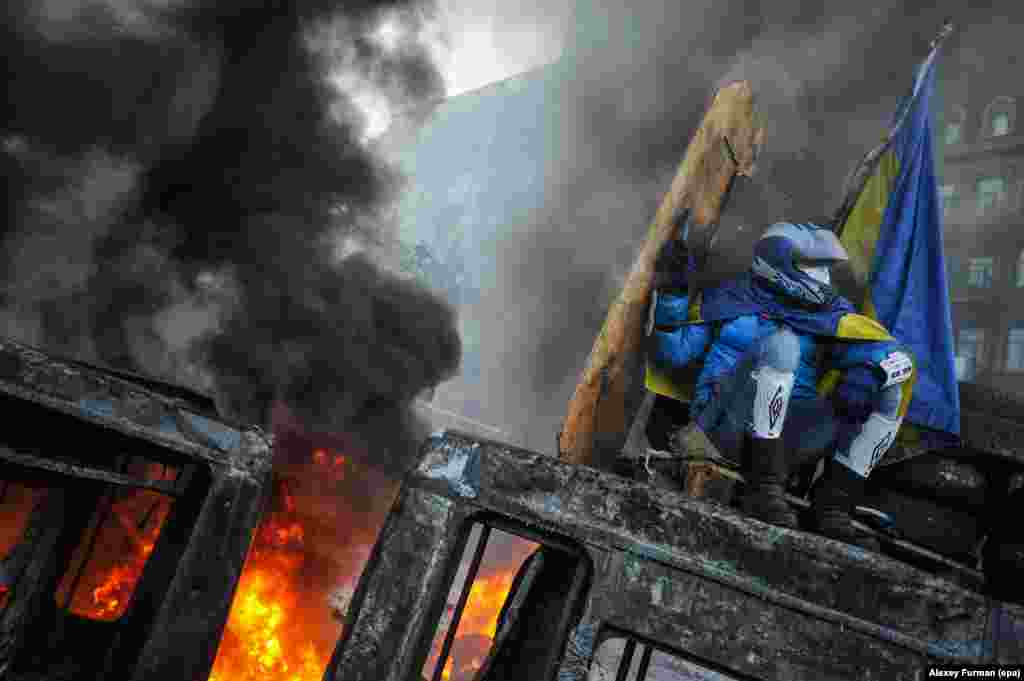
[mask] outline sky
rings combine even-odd
[[[554,61],[561,55],[565,37],[572,17],[572,0],[526,0],[522,2],[503,2],[499,0],[439,0],[439,22],[447,35],[447,43],[435,54],[439,69],[443,75],[448,97],[462,93]]]

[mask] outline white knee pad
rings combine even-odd
[[[752,431],[754,436],[763,439],[780,438],[795,377],[794,372],[781,371],[768,366],[763,366],[753,372],[752,377],[756,386],[752,416]]]
[[[862,427],[860,433],[851,441],[848,452],[837,452],[837,457],[847,466],[862,476],[867,477],[895,441],[902,419],[892,419],[876,412],[871,414]]]

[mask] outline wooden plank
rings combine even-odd
[[[654,274],[655,259],[662,246],[673,234],[677,217],[685,210],[690,210],[690,222],[697,237],[718,220],[726,191],[734,174],[752,175],[758,150],[764,141],[765,129],[755,113],[752,88],[748,82],[742,81],[725,86],[717,92],[701,125],[695,134],[668,192],[663,199],[621,292],[609,311],[601,331],[595,341],[578,384],[568,406],[568,412],[558,439],[559,457],[569,463],[592,465],[595,454],[595,437],[625,436],[629,424],[626,403],[630,362],[635,360],[640,348]]]

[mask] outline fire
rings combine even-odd
[[[0,480],[0,516],[3,520],[0,524],[0,610],[6,607],[16,577],[3,568],[5,562],[22,543],[30,515],[36,504],[45,497],[46,489],[8,480]]]
[[[472,634],[480,634],[492,640],[496,634],[499,613],[512,584],[515,574],[515,568],[507,572],[476,579],[471,589],[466,610],[463,614],[460,624],[460,631],[463,635]]]
[[[91,590],[91,604],[83,607],[77,596],[71,611],[95,619],[114,620],[124,612],[131,594],[155,545],[155,541],[169,510],[169,504],[159,497],[155,500],[146,498],[146,492],[129,497],[129,503],[116,505],[112,511],[121,529],[125,542],[130,545],[125,562],[110,567],[94,576],[92,581],[100,581],[99,585]],[[146,500],[157,504],[156,517],[144,531],[137,530],[130,510]]]
[[[343,585],[353,585],[369,553],[373,540],[370,528],[383,522],[383,513],[379,512],[368,519],[345,507],[345,496],[355,492],[338,487],[341,483],[374,487],[370,472],[350,464],[346,457],[330,449],[318,447],[306,449],[301,461],[281,466],[275,475],[273,510],[266,514],[258,529],[241,576],[209,681],[321,681],[342,627],[331,607],[331,593]],[[278,447],[294,450],[303,444],[278,441]],[[330,509],[336,516],[325,518],[324,509]],[[314,531],[314,521],[320,521],[319,531]]]
[[[171,499],[159,493],[143,489],[117,489],[108,509],[99,509],[98,526],[91,532],[87,532],[77,549],[72,568],[65,573],[57,594],[58,604],[66,603],[70,589],[75,588],[70,603],[70,611],[78,616],[106,621],[116,620],[127,610],[132,593],[153,550],[157,539],[171,508]],[[177,472],[159,464],[144,464],[142,475],[148,479],[172,480]]]
[[[219,653],[209,681],[320,681],[333,647],[332,637],[308,629],[304,610],[309,596],[302,587],[302,572],[306,562],[304,528],[295,518],[295,511],[285,510],[269,514],[260,526],[240,580]],[[318,603],[326,611],[326,606],[321,599]]]
[[[538,545],[532,542],[507,536],[509,557],[499,567],[485,559],[480,572],[471,587],[452,648],[441,675],[442,681],[470,681],[484,663],[496,636],[499,616],[520,565]],[[444,624],[434,642],[426,669],[431,671],[436,665],[448,625]],[[453,590],[445,620],[450,621],[457,593]]]

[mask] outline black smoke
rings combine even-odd
[[[400,178],[361,144],[366,124],[354,103],[331,83],[337,54],[345,54],[348,72],[386,93],[392,102],[414,103],[440,95],[443,85],[424,48],[411,41],[387,48],[370,37],[386,12],[400,13],[406,22],[422,21],[427,10],[409,2],[316,0],[216,2],[156,0],[17,0],[5,4],[1,39],[7,82],[2,118],[5,219],[3,230],[7,280],[4,290],[7,332],[63,352],[210,388],[230,417],[266,424],[272,402],[283,401],[312,429],[348,431],[397,467],[416,435],[409,407],[415,394],[447,378],[458,366],[460,346],[452,310],[437,298],[374,265],[368,256],[343,252],[345,240],[373,241],[379,217],[400,188]]]

